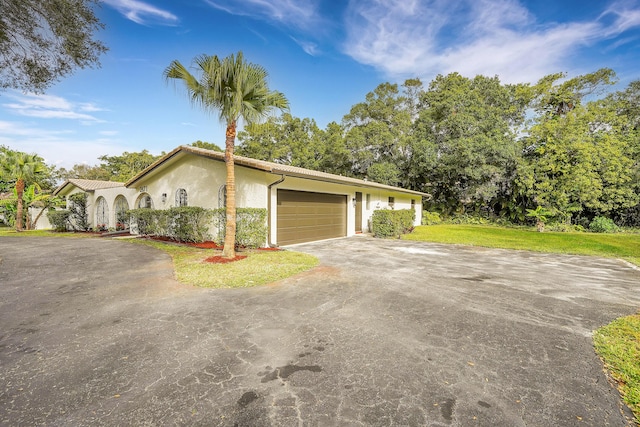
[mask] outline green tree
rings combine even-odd
[[[192,74],[176,59],[164,70],[165,79],[181,80],[184,84],[191,102],[209,111],[217,111],[221,122],[226,125],[225,153],[227,202],[226,209],[226,230],[223,257],[235,258],[236,207],[235,194],[234,150],[238,121],[242,120],[247,124],[261,121],[274,109],[287,110],[289,105],[287,99],[282,93],[270,90],[267,83],[268,72],[262,67],[245,61],[242,51],[221,59],[216,56],[202,55],[194,59],[195,67],[199,74],[198,78]]]
[[[16,231],[23,231],[23,197],[25,186],[38,180],[38,176],[45,173],[48,170],[42,158],[34,154],[30,154],[19,152],[10,152],[4,155],[4,159],[0,163],[1,168],[0,173],[4,180],[10,180],[15,182],[15,188],[17,200],[16,219]]]
[[[535,203],[555,213],[567,221],[576,216],[585,214],[591,218],[598,215],[610,215],[616,211],[636,205],[639,198],[633,184],[637,173],[637,165],[633,157],[632,135],[628,131],[628,118],[619,114],[615,104],[607,100],[598,100],[584,105],[578,105],[563,114],[544,118],[532,126],[529,132],[526,160],[519,174],[519,179]]]
[[[525,85],[502,85],[497,77],[476,76],[472,79],[453,73],[446,76],[438,75],[422,95],[422,106],[411,143],[412,167],[408,173],[416,185],[426,182],[433,197],[431,207],[447,214],[469,210],[494,209],[510,193],[518,159],[521,154],[521,146],[516,137],[524,122],[525,112],[530,96]]]
[[[107,173],[108,178],[107,180],[119,182],[125,182],[127,181],[156,161],[160,157],[149,153],[146,149],[140,152],[124,152],[120,155],[116,156],[109,156],[105,155],[98,157],[101,161],[100,168],[104,169]]]
[[[75,164],[71,169],[61,168],[56,170],[55,174],[60,180],[77,179],[100,180],[108,181],[111,177],[107,170],[100,166],[94,166],[83,164]]]
[[[246,126],[244,130],[238,133],[238,139],[240,143],[238,147],[238,153],[244,156],[294,166],[318,170],[321,169],[321,159],[330,153],[326,153],[322,138],[322,133],[313,119],[306,118],[302,119],[295,117],[287,112],[278,117],[271,117],[264,123],[256,123]]]
[[[103,27],[94,14],[93,7],[100,3],[96,0],[0,0],[0,88],[11,88],[41,93],[52,84],[76,69],[99,65],[98,57],[107,50],[103,43],[93,38],[94,33]]]
[[[196,141],[191,144],[190,145],[194,147],[201,148],[213,151],[215,151],[220,152],[225,151],[217,145],[213,143],[205,142],[199,140],[197,141]]]
[[[415,111],[415,107],[407,96],[399,89],[397,84],[382,83],[374,91],[367,94],[364,101],[353,106],[348,114],[344,116],[342,123],[345,133],[345,144],[350,155],[351,171],[354,176],[374,180],[383,176],[388,178],[393,175],[401,176],[406,167],[409,153],[408,146],[408,138],[412,129],[412,115]],[[369,173],[371,167],[378,163],[386,165],[376,167]],[[412,80],[412,84],[404,87],[416,87]],[[383,168],[385,173],[380,175]],[[394,171],[389,175],[390,170]]]

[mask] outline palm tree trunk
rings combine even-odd
[[[225,150],[226,178],[226,231],[222,256],[224,258],[235,258],[236,211],[235,192],[234,152],[234,148],[236,133],[236,121],[234,120],[228,123],[226,131]]]
[[[23,197],[25,185],[25,181],[22,179],[18,179],[16,183],[17,204],[16,221],[16,231],[22,231],[23,225],[22,218],[23,220]]]

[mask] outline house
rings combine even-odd
[[[109,181],[77,179],[68,179],[55,190],[53,194],[55,196],[66,198],[68,208],[70,203],[69,196],[78,193],[86,193],[88,197],[87,200],[87,211],[89,224],[94,228],[101,228],[105,229],[114,228],[128,228],[128,215],[125,215],[126,211],[134,207],[139,193],[133,189],[126,188],[124,183]]]
[[[415,209],[415,226],[421,223],[422,199],[428,194],[353,178],[238,156],[234,156],[236,187],[236,207],[266,208],[268,215],[268,244],[279,246],[353,235],[369,231],[369,222],[375,209]],[[220,208],[225,206],[226,195],[225,186],[226,173],[223,153],[190,146],[180,146],[159,159],[121,187],[95,188],[96,204],[102,196],[107,204],[106,210],[117,211],[110,202],[115,202],[113,195],[122,194],[133,208],[144,207],[158,209],[166,209],[173,206],[197,206],[207,208]],[[98,223],[107,217],[98,210],[96,216]],[[104,195],[108,190],[111,197]]]

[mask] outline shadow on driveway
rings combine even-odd
[[[0,244],[0,425],[182,425],[267,426],[315,425],[558,426],[625,426],[629,414],[606,378],[592,346],[591,331],[620,316],[635,313],[640,305],[640,272],[617,260],[462,247],[357,237],[297,246],[293,249],[317,255],[322,263],[316,269],[272,285],[252,289],[212,290],[188,287],[174,281],[170,257],[152,248],[104,239],[2,238]]]

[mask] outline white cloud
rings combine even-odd
[[[535,81],[548,73],[566,70],[569,57],[580,47],[617,35],[630,28],[640,26],[640,11],[621,4],[614,5],[605,12],[611,22],[605,23],[602,17],[596,21],[541,24],[518,0],[467,0],[456,2],[441,0],[372,0],[368,1],[350,0],[345,17],[347,36],[344,51],[358,61],[372,66],[393,77],[410,77],[417,76],[429,79],[435,75],[457,71],[467,76],[482,74],[492,76],[498,74],[503,82]]]
[[[317,0],[205,0],[209,5],[215,8],[235,15],[250,16],[260,18],[266,18],[293,27],[305,28],[319,17]]]
[[[64,130],[54,131],[35,127],[31,124],[22,122],[0,121],[0,145],[4,145],[16,150],[31,153],[36,153],[45,159],[45,163],[59,167],[71,168],[75,164],[99,164],[97,157],[104,154],[109,155],[120,154],[127,149],[120,141],[107,138],[80,137],[75,131]]]
[[[177,16],[168,11],[163,10],[144,2],[136,0],[104,0],[105,3],[117,10],[128,19],[138,24],[145,25],[152,23],[163,25],[175,25],[179,20]]]
[[[78,120],[84,124],[99,123],[105,121],[86,113],[91,112],[103,111],[104,110],[91,103],[85,103],[75,104],[61,97],[50,95],[23,94],[11,93],[6,96],[17,102],[2,104],[5,108],[14,113],[20,115],[30,117],[52,119],[63,119]]]
[[[297,43],[303,50],[306,53],[311,56],[317,56],[319,53],[318,45],[317,44],[312,42],[299,40],[293,37],[290,38]]]

